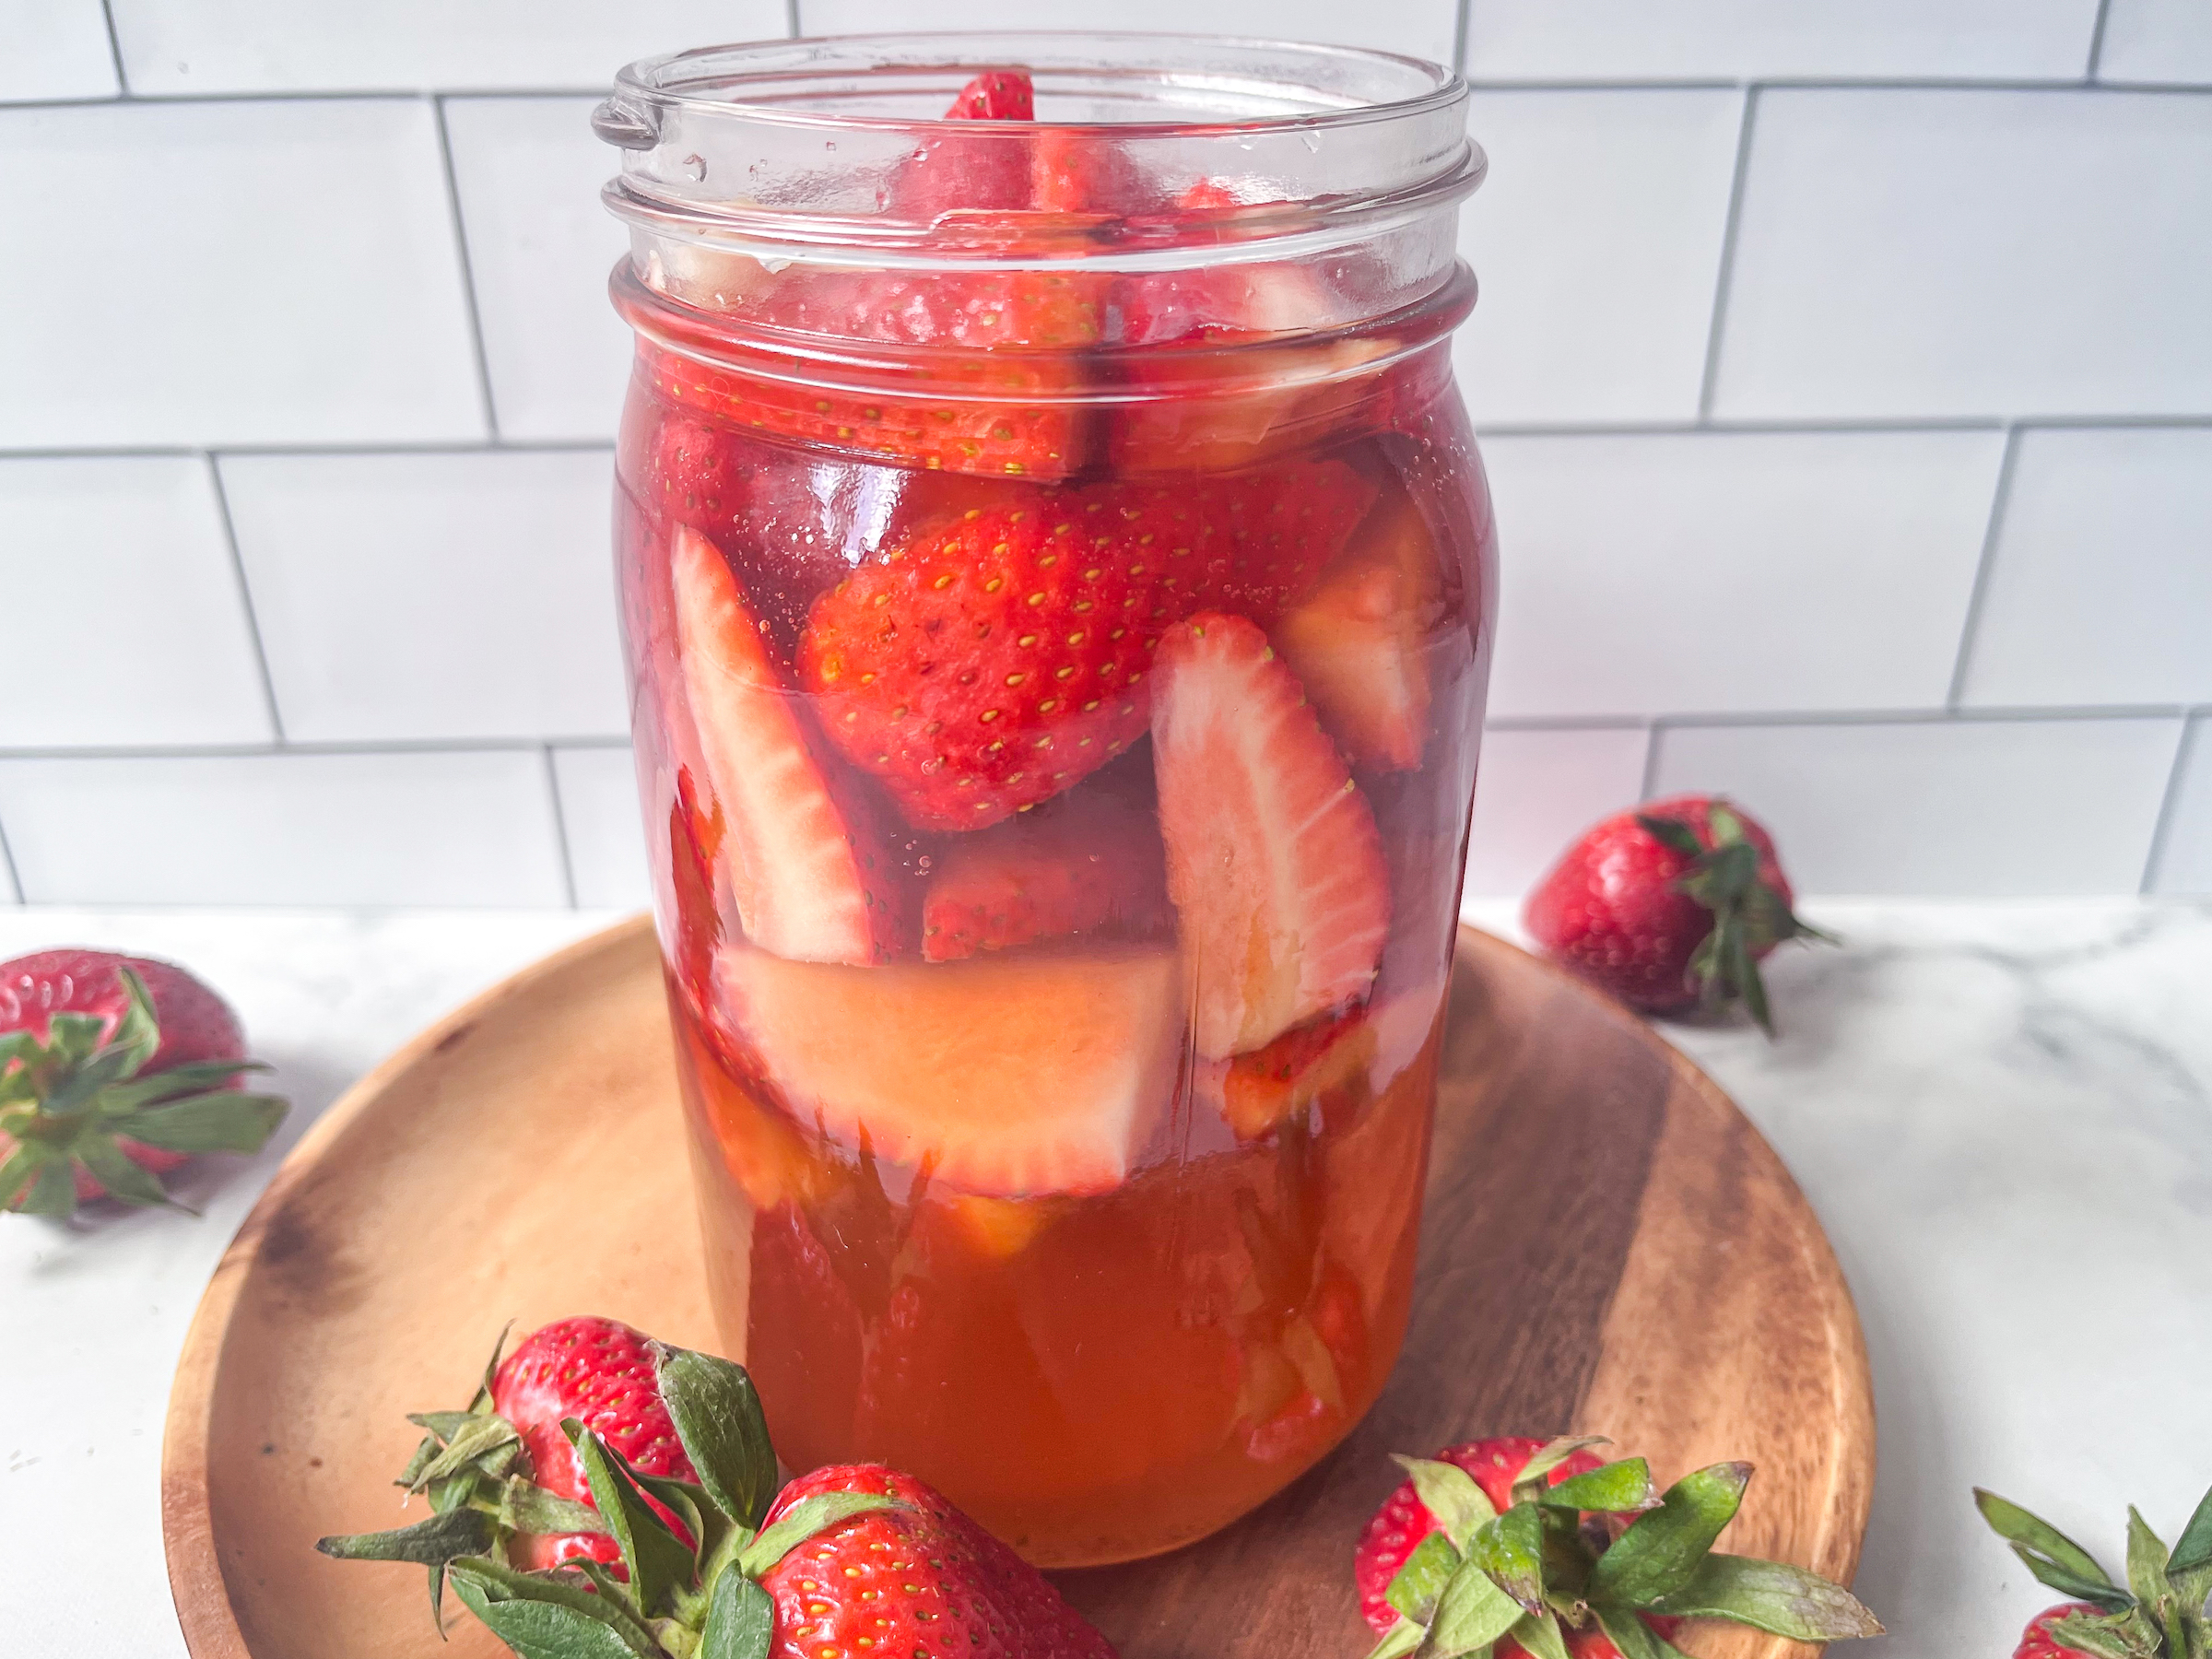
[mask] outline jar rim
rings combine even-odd
[[[1302,92],[1311,106],[1241,116],[1221,113],[1174,121],[960,121],[964,131],[1064,127],[1134,137],[1322,129],[1417,117],[1466,101],[1469,88],[1458,72],[1425,59],[1373,49],[1251,36],[1135,30],[949,30],[875,32],[805,37],[693,48],[636,60],[617,72],[615,94],[594,118],[602,136],[623,145],[600,116],[621,108],[625,92],[649,103],[772,124],[868,132],[933,131],[949,124],[945,115],[897,116],[793,106],[803,99],[821,98],[853,76],[906,74],[968,76],[994,67],[1024,68],[1046,82],[1070,73],[1135,81],[1144,76],[1196,102],[1202,93],[1254,102],[1268,95],[1285,102]],[[1403,76],[1400,95],[1362,97],[1326,86],[1319,76],[1303,83],[1148,65],[1130,49],[1142,46],[1244,54],[1271,64]],[[775,99],[717,96],[738,84],[779,88]],[[1124,50],[1119,54],[1080,53],[1085,42]]]

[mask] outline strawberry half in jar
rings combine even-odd
[[[1448,373],[1448,339],[1473,291],[1450,253],[1453,207],[1480,174],[1448,72],[1331,52],[1367,126],[1395,134],[1352,191],[1307,140],[1332,122],[1286,61],[1252,61],[1299,118],[1191,109],[1193,67],[1249,48],[1130,37],[1110,67],[1039,35],[1025,67],[981,56],[916,120],[917,74],[865,38],[830,44],[806,88],[749,48],[628,70],[602,130],[685,135],[631,153],[609,198],[637,233],[613,291],[640,344],[619,452],[618,565],[659,920],[718,1319],[751,1371],[794,1468],[874,1458],[916,1472],[1039,1564],[1098,1564],[1176,1547],[1248,1512],[1335,1446],[1380,1393],[1405,1332],[1489,640],[1494,553],[1481,466]],[[806,99],[807,137],[745,99]],[[747,182],[710,202],[702,189],[739,157]]]

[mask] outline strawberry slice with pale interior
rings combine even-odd
[[[1397,493],[1365,522],[1357,536],[1308,595],[1283,615],[1272,631],[1277,646],[1303,684],[1327,728],[1355,766],[1405,771],[1418,765],[1426,745],[1431,692],[1428,638],[1440,622],[1441,593],[1436,545],[1411,499]]]
[[[671,575],[681,678],[723,827],[718,857],[746,935],[765,950],[796,960],[841,963],[877,962],[896,950],[902,932],[900,875],[880,843],[869,810],[857,797],[839,798],[817,761],[799,705],[767,651],[762,627],[723,555],[710,539],[688,526],[677,526],[671,541]]]
[[[1148,815],[1103,790],[1085,789],[1079,800],[1071,796],[947,842],[923,898],[923,955],[929,961],[947,961],[1053,938],[1109,929],[1124,936],[1142,936],[1154,931],[1165,918],[1166,901],[1159,844]]]
[[[1180,270],[1125,274],[1118,278],[1111,307],[1122,345],[1154,348],[1129,360],[1124,376],[1146,396],[1116,407],[1112,419],[1111,453],[1116,469],[1135,473],[1223,470],[1244,466],[1316,441],[1360,405],[1371,377],[1357,372],[1394,350],[1392,340],[1375,336],[1298,338],[1340,323],[1343,305],[1310,261],[1222,261]],[[1177,198],[1181,212],[1217,214],[1288,206],[1280,202],[1243,201],[1217,181],[1201,180]]]
[[[717,985],[726,1014],[799,1120],[818,1123],[846,1147],[867,1147],[877,1159],[931,1171],[931,1182],[985,1195],[1105,1192],[1123,1182],[1174,1090],[1183,1029],[1182,974],[1172,949],[1143,946],[866,970],[787,961],[741,945],[725,947],[717,963]]]
[[[1194,1041],[1200,1053],[1216,1059],[1261,1048],[1304,1019],[1367,995],[1387,935],[1391,907],[1388,874],[1372,813],[1290,671],[1253,621],[1206,612],[1167,631],[1156,653],[1151,729],[1169,888],[1180,918]]]

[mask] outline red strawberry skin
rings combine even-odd
[[[1031,121],[1035,118],[1033,85],[1029,74],[1019,70],[980,73],[959,91],[945,119]]]
[[[1688,972],[1692,954],[1712,927],[1713,912],[1673,887],[1692,862],[1688,854],[1668,847],[1641,827],[1638,816],[1679,819],[1690,826],[1705,847],[1713,844],[1708,816],[1713,797],[1686,794],[1650,803],[1609,818],[1585,832],[1528,896],[1524,924],[1537,944],[1581,977],[1641,1010],[1665,1011],[1691,1006],[1698,997]],[[1766,830],[1732,805],[1759,856],[1759,874],[1788,904],[1794,899]],[[1773,948],[1771,943],[1754,949],[1760,959]]]
[[[1396,1488],[1369,1522],[1356,1547],[1355,1569],[1362,1616],[1378,1633],[1386,1632],[1399,1617],[1384,1597],[1390,1583],[1422,1541],[1438,1527],[1409,1478]],[[1538,1437],[1496,1437],[1448,1447],[1435,1453],[1434,1460],[1453,1464],[1470,1474],[1500,1512],[1511,1505],[1512,1485],[1531,1457],[1547,1442]],[[1586,1449],[1573,1453],[1549,1474],[1547,1484],[1557,1485],[1572,1475],[1599,1467],[1602,1461]]]
[[[48,1040],[50,1016],[60,1012],[89,1015],[105,1020],[102,1041],[112,1037],[128,1004],[119,970],[127,967],[137,973],[147,989],[159,1030],[159,1047],[138,1074],[144,1077],[178,1065],[245,1058],[243,1031],[233,1011],[217,994],[185,970],[170,962],[80,947],[62,947],[23,956],[0,964],[0,1035],[28,1030],[41,1044]],[[117,1143],[133,1160],[155,1173],[166,1172],[183,1163],[187,1155],[122,1139]],[[81,1169],[75,1174],[77,1197],[86,1201],[104,1195],[102,1185]],[[0,1162],[12,1151],[13,1141],[0,1133]],[[235,1077],[217,1087],[236,1087]]]
[[[1123,936],[1147,936],[1163,921],[1167,902],[1158,843],[1147,818],[1114,797],[1094,790],[1064,811],[1043,808],[946,843],[923,900],[923,955],[929,961],[944,961],[1109,927]]]
[[[981,829],[1058,793],[1129,747],[1149,721],[1145,677],[1160,633],[1178,618],[1211,604],[1271,617],[1312,581],[1372,503],[1375,487],[1342,463],[1329,460],[1176,488],[1112,483],[1067,491],[1015,492],[997,509],[977,509],[918,535],[818,599],[799,651],[802,683],[820,699],[824,730],[860,767],[877,774],[918,829]]]
[[[591,1504],[588,1481],[559,1424],[573,1417],[599,1434],[631,1465],[646,1474],[688,1480],[696,1478],[660,1394],[648,1337],[619,1321],[579,1315],[544,1326],[526,1338],[499,1367],[491,1386],[492,1407],[520,1430],[536,1484],[559,1497]],[[544,1568],[580,1557],[616,1563],[620,1554],[612,1537],[601,1532],[532,1536],[517,1553],[527,1568]]]
[[[1112,1646],[1067,1605],[1038,1571],[929,1487],[911,1477],[871,1465],[820,1467],[786,1486],[766,1518],[768,1527],[805,1498],[826,1492],[865,1491],[890,1496],[909,1507],[867,1513],[810,1537],[761,1576],[777,1609],[771,1659],[820,1659],[823,1654],[935,1655],[943,1659],[1116,1659]]]
[[[646,346],[640,362],[648,382],[661,397],[736,426],[818,449],[959,472],[1052,479],[1077,471],[1088,455],[1089,419],[1082,407],[1063,401],[1083,380],[1078,357],[1101,338],[1103,278],[1081,273],[980,270],[914,274],[794,266],[780,274],[747,307],[747,323],[790,334],[935,348],[922,389],[839,393],[779,375],[818,376],[820,369],[803,354],[782,354],[759,340],[738,343],[702,334],[700,350],[756,361],[759,375]]]
[[[2072,1659],[2082,1651],[2063,1645],[2053,1635],[2049,1628],[2054,1621],[2075,1614],[2096,1616],[2102,1611],[2092,1604],[2076,1602],[2059,1605],[2046,1609],[2030,1621],[2015,1652],[2014,1659]]]

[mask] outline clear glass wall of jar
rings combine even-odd
[[[1174,1547],[1247,1512],[1329,1451],[1377,1395],[1404,1335],[1494,606],[1494,535],[1479,461],[1450,375],[1449,336],[1475,293],[1454,253],[1456,205],[1481,177],[1456,76],[1382,53],[1182,37],[881,36],[710,50],[632,65],[594,123],[624,155],[606,198],[633,233],[612,290],[639,347],[620,443],[617,542],[641,793],[712,1287],[726,1345],[750,1367],[793,1466],[877,1458],[919,1473],[1041,1564],[1104,1563]]]

